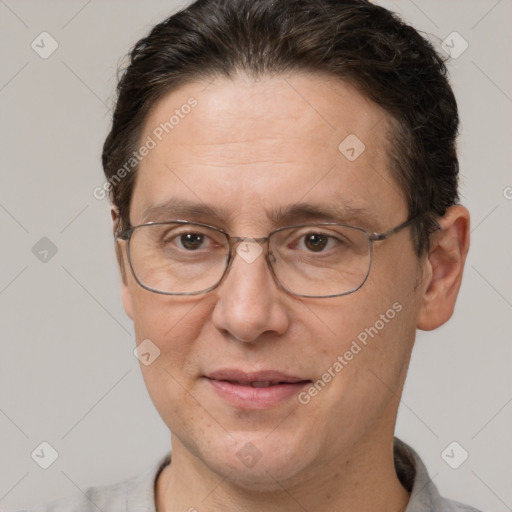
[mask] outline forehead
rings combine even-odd
[[[222,210],[225,222],[277,223],[275,211],[288,210],[291,204],[335,206],[340,211],[361,212],[374,216],[377,222],[393,218],[393,212],[400,216],[406,213],[405,201],[388,168],[389,125],[387,114],[379,107],[362,96],[353,86],[332,78],[318,75],[292,74],[287,76],[265,77],[254,79],[241,74],[235,79],[218,78],[212,82],[193,82],[170,93],[157,102],[147,117],[140,142],[152,147],[140,162],[132,202],[131,214],[132,222],[140,222],[147,212],[155,212],[155,206],[168,204],[178,199],[211,207],[211,214]]]

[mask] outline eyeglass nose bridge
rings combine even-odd
[[[254,238],[252,237],[232,237],[228,237],[230,253],[229,255],[230,265],[234,257],[234,252],[247,263],[251,263],[257,259],[264,251],[263,245],[267,245],[267,252],[265,256],[267,260],[267,256],[272,256],[269,251],[268,242],[271,236]]]
[[[215,287],[219,286],[227,277],[231,269],[235,253],[248,264],[253,263],[260,255],[264,254],[265,261],[268,269],[276,284],[280,288],[287,291],[283,286],[277,277],[272,264],[276,262],[276,256],[271,252],[268,244],[271,236],[263,237],[237,237],[227,235],[229,247],[229,252],[228,261],[224,272],[221,278]],[[262,245],[267,245],[267,250],[265,254]],[[244,248],[244,243],[246,244]]]

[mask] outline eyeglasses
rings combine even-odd
[[[234,259],[234,246],[238,255],[250,263],[264,253],[260,244],[267,244],[265,258],[277,284],[290,294],[301,297],[320,298],[337,297],[355,292],[363,286],[370,272],[374,242],[385,240],[415,222],[416,216],[382,233],[371,233],[359,227],[331,222],[280,227],[263,238],[232,237],[221,228],[201,223],[179,220],[164,222],[151,222],[131,227],[116,234],[117,239],[127,242],[127,255],[131,270],[138,284],[147,290],[166,295],[195,295],[207,293],[217,287],[226,275]]]

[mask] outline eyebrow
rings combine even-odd
[[[277,226],[306,221],[332,222],[347,223],[355,222],[361,227],[368,227],[376,224],[377,220],[375,214],[364,208],[355,208],[344,204],[319,205],[303,202],[274,207],[269,211],[265,211],[266,215],[270,222]],[[174,220],[191,220],[204,219],[208,221],[226,221],[234,216],[225,209],[217,206],[210,205],[200,202],[196,202],[181,198],[175,198],[151,206],[145,209],[142,216],[142,223],[151,222],[158,222]]]
[[[276,207],[266,215],[273,223],[278,224],[300,221],[319,220],[317,221],[348,223],[353,222],[363,223],[365,226],[375,223],[375,217],[369,210],[362,208],[356,208],[340,204],[322,205],[318,205],[307,203],[296,203],[286,206]]]

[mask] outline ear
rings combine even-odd
[[[469,212],[465,207],[458,205],[449,208],[446,213],[439,221],[441,229],[434,234],[431,241],[431,246],[428,258],[426,271],[430,274],[421,299],[421,305],[418,316],[417,329],[432,330],[442,325],[452,316],[457,296],[460,288],[464,266],[469,247],[470,231]]]
[[[123,278],[121,286],[121,294],[123,306],[126,313],[129,318],[133,321],[133,307],[131,293],[125,278],[124,280]]]
[[[113,225],[113,230],[115,238],[115,244],[116,255],[120,270],[121,278],[121,295],[122,301],[125,311],[129,318],[133,320],[133,312],[132,301],[128,283],[128,277],[126,273],[127,263],[125,260],[124,242],[118,240],[116,236],[120,221],[120,216],[117,208],[113,207],[111,210],[111,214]]]

